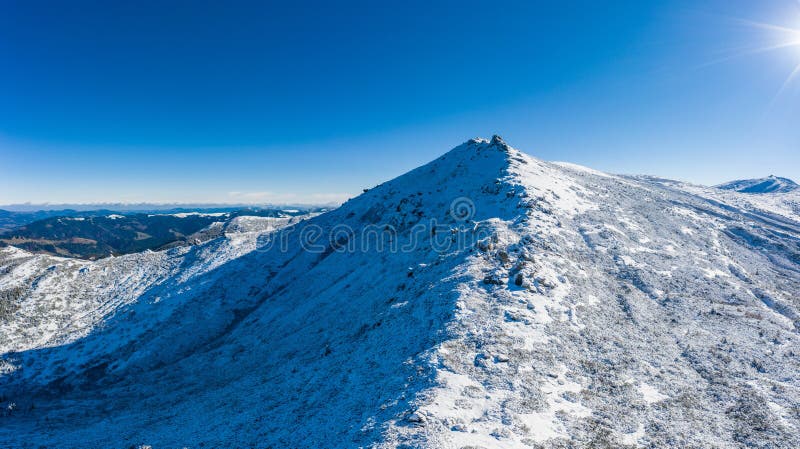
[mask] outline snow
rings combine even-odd
[[[569,415],[576,418],[591,416],[591,410],[577,403],[564,398],[564,393],[581,393],[582,385],[562,378],[567,369],[562,366],[558,373],[549,373],[550,378],[539,388],[545,393],[548,403],[546,410],[538,413],[521,415],[521,420],[530,430],[530,436],[534,441],[541,442],[553,438],[569,438],[569,434],[559,418],[560,414]]]
[[[597,176],[609,178],[614,177],[611,175],[591,168],[568,162],[558,161],[551,162],[551,163],[560,167]]]
[[[149,217],[160,216],[173,216],[179,218],[185,218],[193,216],[202,217],[219,217],[228,216],[229,214],[225,212],[221,212],[207,213],[194,211],[192,212],[184,212],[168,214],[148,214]]]
[[[715,278],[716,277],[728,277],[731,275],[730,274],[717,268],[702,268],[705,277],[711,279]]]
[[[636,446],[638,447],[638,441],[642,438],[646,436],[645,428],[643,424],[639,423],[635,431],[631,433],[625,433],[620,436],[620,441],[622,444]]]
[[[646,383],[642,382],[639,386],[639,390],[644,400],[648,404],[653,404],[664,400],[669,398],[669,396],[660,393],[657,389]]]
[[[767,211],[744,194],[643,177],[613,176],[533,158],[495,138],[470,140],[428,164],[378,186],[325,214],[301,218],[236,217],[226,226],[224,236],[196,246],[122,256],[91,262],[30,254],[14,248],[0,248],[0,292],[11,298],[9,315],[0,322],[0,406],[16,405],[0,418],[0,447],[219,447],[432,448],[679,447],[799,447],[800,368],[800,283],[796,259],[800,225],[792,216]],[[384,229],[396,250],[382,249],[359,238]],[[335,229],[353,231],[346,239],[325,239]]]
[[[185,212],[181,213],[169,214],[178,218],[186,218],[190,216],[209,217],[218,217],[227,216],[228,214],[224,212],[209,213],[193,212]]]

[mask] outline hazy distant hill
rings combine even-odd
[[[35,221],[57,216],[72,216],[80,213],[70,209],[52,210],[18,211],[0,210],[0,233]]]
[[[28,251],[62,256],[95,259],[112,255],[119,255],[202,242],[220,235],[226,222],[237,216],[248,215],[266,217],[287,217],[305,214],[306,210],[254,209],[244,209],[230,212],[181,212],[169,214],[154,214],[138,213],[124,215],[107,211],[97,211],[89,213],[77,213],[67,216],[49,217],[0,233],[0,246],[11,245]]]

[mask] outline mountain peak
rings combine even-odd
[[[736,191],[742,193],[756,194],[775,193],[786,193],[798,189],[798,185],[791,179],[770,175],[764,178],[737,180],[715,186],[719,189]]]
[[[506,143],[504,139],[500,136],[495,134],[490,139],[486,139],[481,137],[476,137],[471,139],[464,143],[464,145],[471,146],[475,146],[480,145],[492,147],[499,147],[503,149],[511,149],[512,147]]]

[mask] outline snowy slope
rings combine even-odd
[[[196,247],[85,262],[33,255],[7,249],[0,253],[0,292],[5,292],[0,329],[0,399],[7,412],[0,419],[0,446],[5,447],[323,447],[527,448],[532,447],[800,447],[800,313],[800,223],[789,216],[771,214],[662,180],[612,176],[568,164],[552,164],[529,157],[496,139],[469,141],[429,164],[372,189],[335,210],[283,228],[236,232]]]

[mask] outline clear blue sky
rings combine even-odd
[[[322,202],[341,199],[428,161],[470,137],[500,134],[512,145],[545,160],[564,160],[616,173],[644,173],[708,184],[771,174],[800,178],[800,78],[783,85],[800,61],[798,44],[763,53],[758,48],[800,41],[794,34],[748,24],[760,21],[800,30],[800,4],[795,0],[706,0],[518,2],[369,2],[345,3],[170,1],[109,2],[0,0],[0,204],[27,202]]]

